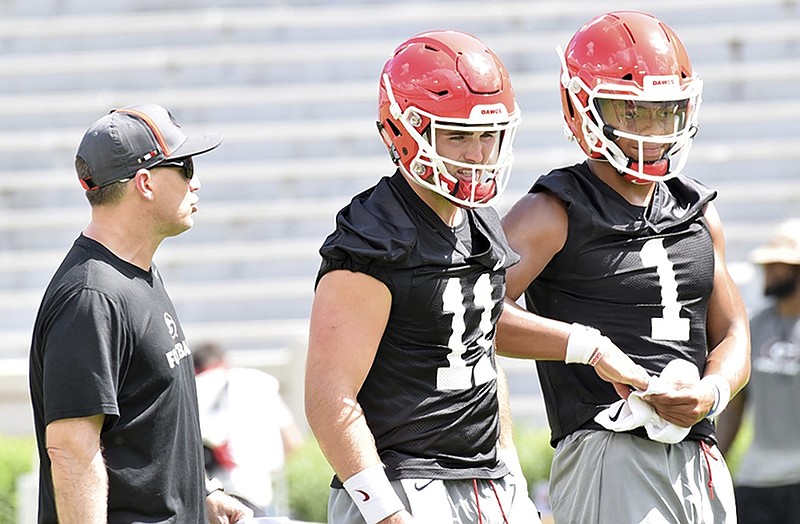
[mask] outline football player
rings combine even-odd
[[[335,473],[329,502],[328,521],[334,524],[390,522],[540,522],[522,479],[514,478],[498,455],[499,425],[497,375],[493,343],[495,323],[503,307],[505,270],[518,259],[505,240],[497,213],[490,206],[505,188],[512,164],[512,145],[520,116],[509,77],[499,58],[475,37],[454,30],[422,33],[402,43],[384,66],[379,81],[379,131],[398,170],[358,196],[336,216],[336,230],[324,241],[311,320],[306,380],[306,414],[311,427]]]
[[[502,220],[510,244],[522,261],[507,271],[507,307],[498,327],[498,352],[512,354],[524,350],[530,339],[525,330],[537,328],[567,345],[568,358],[537,361],[555,453],[549,493],[555,521],[560,523],[735,522],[735,508],[729,472],[716,444],[712,419],[749,378],[749,336],[745,308],[725,265],[723,229],[712,201],[717,193],[682,174],[696,129],[702,85],[677,34],[655,17],[641,12],[622,11],[602,14],[580,27],[561,54],[560,84],[563,114],[569,134],[589,157],[583,163],[557,169],[538,179]],[[628,391],[601,379],[602,373],[582,363],[608,340],[656,378],[672,360],[687,364],[696,374],[648,383],[633,397],[647,402],[627,405]],[[515,303],[524,292],[527,312]],[[634,424],[619,426],[621,416]]]

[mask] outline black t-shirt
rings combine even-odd
[[[104,414],[105,422],[101,432],[101,443],[109,477],[108,514],[109,523],[205,523],[205,488],[195,383],[190,349],[156,267],[146,271],[118,258],[101,244],[81,235],[76,241],[47,288],[35,322],[30,359],[30,384],[40,462],[39,523],[57,523],[50,464],[44,443],[45,426],[55,420]]]
[[[508,471],[495,455],[499,428],[494,342],[495,324],[501,312],[505,290],[504,270],[519,259],[507,244],[494,209],[464,210],[465,219],[456,231],[446,226],[398,173],[357,196],[337,216],[337,230],[328,237],[320,250],[323,260],[319,275],[341,269],[365,273],[385,283],[392,295],[391,312],[374,361],[358,397],[389,478],[497,478]]]
[[[713,288],[714,262],[712,239],[703,215],[703,207],[717,195],[698,182],[683,176],[657,183],[650,208],[632,205],[590,172],[587,164],[583,163],[542,176],[534,185],[530,192],[549,191],[564,202],[568,215],[568,236],[563,249],[555,255],[525,293],[526,307],[540,315],[571,323],[576,322],[597,328],[650,374],[658,375],[670,360],[681,358],[696,364],[702,377],[707,357],[706,316],[708,301]],[[563,362],[537,361],[554,446],[559,439],[580,428],[603,429],[592,420],[596,414],[619,399],[611,384],[601,380],[590,366],[568,365]],[[707,438],[713,434],[711,422],[704,420],[692,428],[689,439]]]

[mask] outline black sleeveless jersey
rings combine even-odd
[[[447,226],[416,194],[398,172],[392,177],[384,177],[376,186],[360,194],[337,215],[337,228],[325,241],[320,251],[323,260],[318,279],[329,271],[341,269],[365,273],[385,283],[393,296],[389,318],[373,364],[358,396],[389,478],[498,478],[508,471],[495,455],[499,426],[494,345],[495,325],[501,313],[505,288],[505,270],[519,258],[508,246],[495,209],[464,210],[465,220],[455,231]]]
[[[566,243],[525,292],[526,307],[537,314],[571,323],[576,322],[597,328],[650,374],[658,375],[670,360],[681,358],[696,364],[702,377],[707,356],[706,320],[707,304],[713,288],[714,262],[712,239],[703,215],[703,207],[717,195],[698,182],[683,176],[657,183],[650,208],[631,205],[615,191],[591,173],[586,163],[551,172],[536,181],[530,192],[549,191],[564,202],[568,215],[568,233]],[[537,365],[552,433],[551,444],[580,428],[602,429],[592,418],[619,398],[611,384],[601,380],[590,366],[541,361]],[[692,428],[689,438],[704,439],[714,435],[710,421],[704,420]]]

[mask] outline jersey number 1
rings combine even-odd
[[[642,262],[645,267],[656,267],[661,293],[661,305],[663,309],[662,317],[651,318],[651,337],[656,340],[688,341],[690,337],[690,320],[679,316],[681,308],[678,298],[678,287],[672,262],[668,259],[668,254],[663,245],[663,239],[651,239],[645,243],[640,253]]]

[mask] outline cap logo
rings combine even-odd
[[[140,164],[146,162],[151,159],[158,155],[158,150],[152,150],[143,156],[136,160]]]

